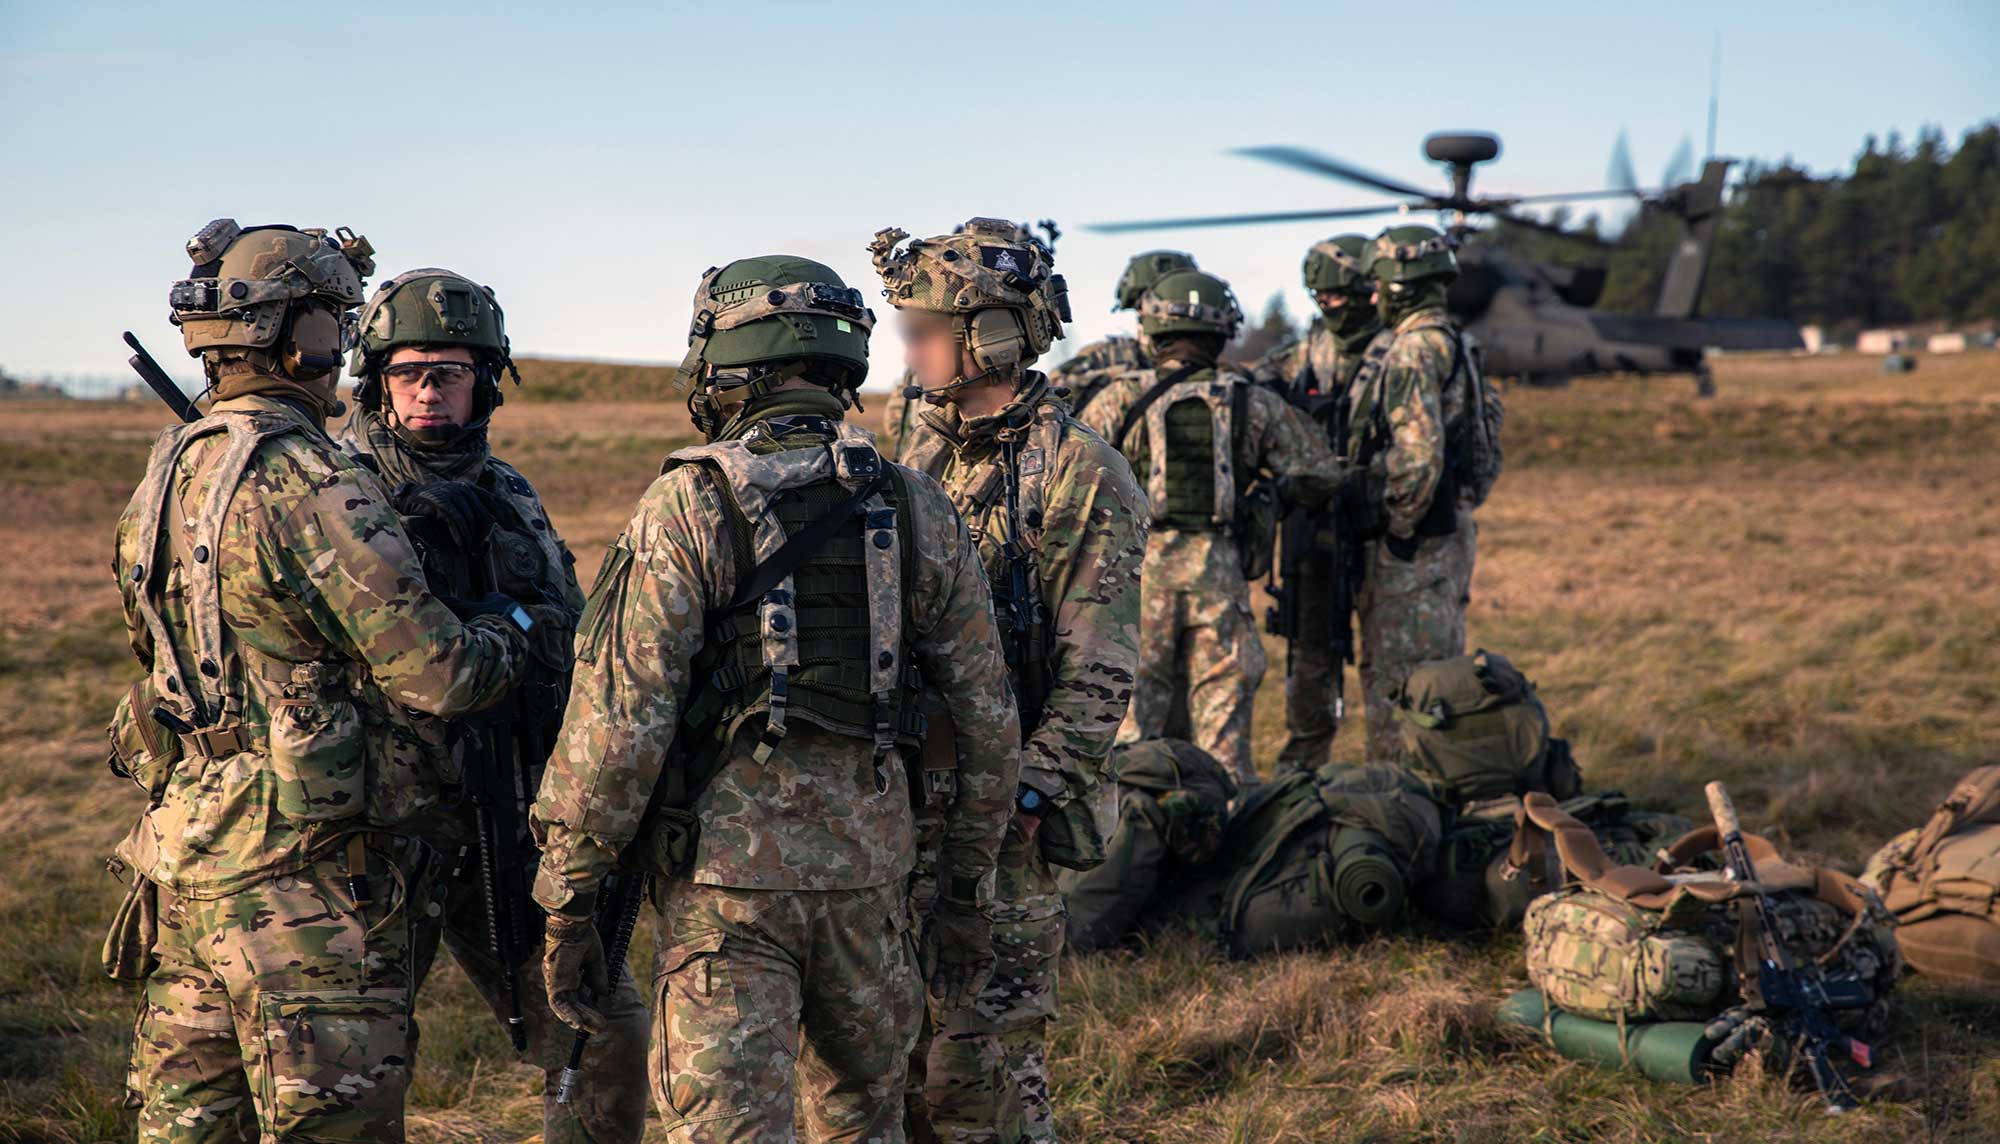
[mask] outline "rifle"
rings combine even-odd
[[[1004,502],[1008,520],[1008,536],[1002,550],[1008,581],[1005,604],[1011,639],[1005,641],[1008,668],[1015,683],[1017,707],[1024,737],[1038,727],[1049,691],[1046,607],[1041,594],[1033,547],[1026,543],[1019,502],[1018,459],[1022,429],[1002,429]]]
[[[1324,524],[1334,533],[1328,589],[1329,644],[1334,656],[1332,685],[1336,724],[1345,719],[1344,669],[1357,661],[1352,622],[1365,569],[1365,558],[1358,539],[1359,529],[1350,505],[1333,501],[1317,509],[1294,509],[1287,514],[1281,530],[1281,584],[1274,582],[1267,588],[1275,603],[1266,613],[1266,630],[1288,640],[1287,674],[1292,670],[1296,642],[1301,635],[1300,598],[1306,566],[1317,546],[1317,533]],[[1349,410],[1344,396],[1318,387],[1308,361],[1283,389],[1288,400],[1327,430],[1330,442],[1345,468]]]
[[[519,980],[522,922],[528,910],[522,879],[520,809],[526,800],[523,745],[516,742],[515,725],[525,699],[518,687],[515,699],[464,719],[468,787],[474,807],[479,890],[487,924],[488,951],[500,967],[508,1006],[503,1020],[515,1051],[525,1051],[527,1043]],[[482,600],[500,590],[490,539],[496,515],[490,496],[463,481],[400,488],[392,500],[425,557],[426,575],[443,572],[451,594],[462,600]]]
[[[1755,954],[1755,969],[1745,973],[1746,992],[1768,1013],[1778,1034],[1796,1042],[1829,1114],[1838,1114],[1860,1106],[1853,1090],[1833,1066],[1829,1054],[1839,1051],[1864,1068],[1872,1066],[1872,1047],[1841,1032],[1826,1013],[1867,1007],[1874,998],[1863,982],[1845,978],[1829,978],[1817,968],[1796,966],[1773,921],[1771,901],[1757,882],[1757,873],[1745,847],[1736,810],[1722,782],[1709,782],[1705,789],[1718,832],[1729,879],[1756,889],[1739,899],[1744,945]]]
[[[614,870],[606,879],[605,892],[599,903],[596,919],[600,939],[604,941],[607,967],[607,996],[614,992],[625,970],[631,940],[647,893],[650,874],[637,870]],[[573,1099],[590,1033],[580,1030],[575,1035],[567,1062],[559,1075],[556,1103],[565,1106]]]
[[[200,420],[201,414],[177,384],[173,382],[131,331],[124,331],[123,340],[134,352],[128,359],[129,365],[183,423],[191,423]]]

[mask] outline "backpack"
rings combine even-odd
[[[1900,834],[1870,858],[1862,881],[1880,893],[1887,908],[1899,920],[1898,940],[1909,963],[1920,973],[1969,981],[2000,982],[2000,766],[1984,766],[1964,776],[1923,827]]]
[[[1755,972],[1740,964],[1743,886],[1718,873],[1692,870],[1689,863],[1719,846],[1714,826],[1697,827],[1662,854],[1657,868],[1617,864],[1596,845],[1589,828],[1539,793],[1524,799],[1509,860],[1519,870],[1532,865],[1538,849],[1551,846],[1572,883],[1529,904],[1524,922],[1527,974],[1553,1009],[1601,1021],[1707,1020],[1740,1003]],[[1846,874],[1787,862],[1765,838],[1745,833],[1743,841],[1772,904],[1781,938],[1797,963],[1864,985],[1874,996],[1871,1005],[1830,1013],[1835,1023],[1854,1035],[1871,1035],[1887,1021],[1887,996],[1902,968],[1892,921],[1876,896]]]
[[[1565,741],[1552,738],[1549,718],[1531,682],[1504,657],[1481,649],[1473,655],[1428,661],[1415,667],[1396,698],[1394,712],[1401,727],[1402,740],[1413,766],[1439,781],[1450,799],[1462,803],[1503,796],[1542,792],[1561,800],[1581,793],[1581,776]]]
[[[1220,894],[1219,938],[1233,957],[1323,945],[1358,933],[1394,927],[1404,921],[1410,888],[1430,876],[1441,838],[1441,811],[1432,791],[1421,779],[1396,767],[1328,765],[1315,772],[1296,772],[1263,785],[1249,795],[1227,824],[1218,861],[1228,873]]]
[[[1532,864],[1518,871],[1509,868],[1508,853],[1515,831],[1513,819],[1518,802],[1510,799],[1505,807],[1459,818],[1448,831],[1442,845],[1436,875],[1419,890],[1418,911],[1457,930],[1508,930],[1521,925],[1530,901],[1554,889],[1544,864]],[[1652,865],[1659,851],[1694,828],[1693,821],[1676,814],[1635,810],[1622,792],[1612,790],[1578,796],[1561,802],[1561,809],[1586,824],[1613,861],[1623,865]]]
[[[1057,879],[1068,906],[1067,944],[1083,952],[1106,947],[1125,937],[1159,898],[1180,882],[1203,874],[1220,848],[1228,804],[1237,788],[1224,767],[1205,751],[1181,739],[1154,739],[1122,745],[1113,750],[1109,762],[1117,785],[1118,815],[1101,864],[1087,870],[1062,872]]]

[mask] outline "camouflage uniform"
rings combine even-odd
[[[1002,848],[991,910],[999,960],[991,983],[970,1010],[931,1014],[935,1031],[912,1064],[912,1089],[920,1088],[933,1138],[950,1142],[1055,1140],[1046,1066],[1046,1027],[1056,1008],[1056,972],[1066,921],[1050,853],[1062,867],[1084,868],[1102,861],[1115,793],[1104,772],[1115,734],[1129,703],[1138,654],[1139,578],[1146,548],[1144,500],[1125,458],[1071,417],[1042,375],[1028,372],[1004,412],[968,422],[952,406],[932,415],[944,428],[932,431],[908,463],[938,478],[971,527],[992,584],[1005,584],[1010,571],[1004,551],[1013,532],[998,468],[1008,463],[1000,434],[1021,435],[1016,475],[1027,546],[1034,554],[1052,639],[1044,703],[1024,742],[1022,780],[1051,800],[1054,818],[1030,836],[1011,829]],[[1015,674],[1017,696],[1027,682]]]
[[[580,1090],[568,1105],[556,1104],[558,1074],[566,1064],[573,1032],[551,1014],[542,980],[531,955],[540,952],[542,917],[532,906],[516,948],[516,966],[505,966],[493,950],[478,866],[477,825],[471,800],[462,799],[457,806],[426,821],[427,840],[448,858],[436,871],[443,879],[431,892],[440,909],[422,920],[417,940],[418,982],[424,980],[441,941],[500,1020],[511,1017],[508,978],[511,967],[527,1041],[526,1057],[545,1071],[543,1140],[547,1143],[637,1141],[643,1133],[647,1095],[644,1061],[650,1020],[643,998],[627,974],[605,1008],[615,1018],[608,1031],[591,1039],[580,1075]],[[489,454],[483,425],[441,449],[428,449],[397,434],[377,411],[359,408],[341,434],[343,447],[393,486],[463,479],[510,503],[526,531],[500,527],[492,536],[502,591],[517,599],[542,599],[525,607],[537,620],[530,642],[538,678],[549,680],[529,702],[539,709],[528,716],[559,717],[571,667],[571,645],[583,603],[570,552],[557,533],[531,484],[517,470]],[[520,894],[532,872],[535,854],[524,826],[515,848],[524,865],[502,873],[502,892]],[[538,784],[544,758],[528,758],[528,740],[548,741],[535,730],[510,736],[522,753],[530,792]]]
[[[845,338],[850,369],[866,370],[865,311],[796,308],[822,286],[858,301],[824,266],[782,256],[738,262],[704,277],[686,372],[700,384],[697,423],[719,443],[677,453],[645,495],[607,560],[585,614],[566,725],[532,815],[545,849],[533,896],[547,909],[576,915],[623,851],[659,876],[652,899],[659,915],[651,1069],[655,1100],[675,1140],[754,1141],[792,1139],[797,1076],[806,1078],[806,1121],[816,1139],[900,1141],[903,1071],[920,1016],[922,991],[904,886],[915,852],[912,801],[900,724],[877,723],[874,743],[812,714],[793,682],[790,716],[775,700],[779,667],[806,674],[828,667],[797,658],[813,627],[791,617],[794,579],[803,610],[816,590],[806,585],[849,559],[875,567],[874,550],[906,575],[868,576],[864,607],[870,636],[888,641],[854,667],[893,690],[911,665],[949,700],[960,731],[956,794],[944,828],[943,858],[960,899],[992,869],[1018,772],[1019,733],[978,551],[937,483],[907,470],[883,473],[906,492],[895,522],[826,550],[757,599],[753,632],[729,634],[721,648],[764,648],[764,699],[706,732],[690,731],[697,713],[745,684],[695,676],[697,657],[741,611],[726,606],[752,571],[746,554],[767,561],[786,539],[779,490],[819,488],[876,459],[864,433],[840,422],[847,391],[763,388],[792,374],[759,372],[775,351],[747,350],[732,384],[752,390],[748,403],[721,407],[723,336],[775,316],[789,329],[817,322],[814,347]],[[759,317],[756,309],[797,282],[792,311]],[[754,531],[754,546],[742,554],[739,527]],[[881,511],[879,492],[866,505],[872,523]]]
[[[893,460],[902,461],[907,451],[918,437],[929,432],[919,416],[925,405],[919,398],[914,400],[904,396],[906,389],[914,383],[910,372],[906,371],[883,399],[883,430],[878,436],[883,440],[883,454]]]
[[[1122,739],[1182,738],[1194,743],[1228,767],[1244,789],[1260,781],[1250,751],[1254,697],[1267,663],[1260,634],[1254,621],[1234,521],[1170,524],[1167,487],[1176,478],[1171,465],[1155,466],[1153,436],[1169,413],[1197,402],[1209,405],[1216,432],[1229,435],[1212,449],[1219,462],[1209,476],[1217,505],[1239,505],[1251,477],[1271,473],[1281,500],[1300,506],[1324,502],[1334,487],[1337,467],[1321,433],[1277,394],[1207,360],[1186,359],[1164,338],[1183,329],[1226,339],[1241,321],[1225,284],[1191,270],[1163,277],[1143,304],[1142,319],[1163,358],[1155,368],[1127,374],[1112,382],[1085,413],[1083,422],[1120,448],[1148,486],[1153,522],[1143,573],[1140,668]],[[1143,415],[1127,416],[1164,380],[1178,373],[1184,393],[1153,402]],[[1200,301],[1181,302],[1183,289]]]
[[[1123,335],[1111,335],[1083,347],[1049,374],[1052,384],[1069,389],[1067,400],[1074,415],[1079,416],[1111,380],[1126,372],[1150,367],[1152,362],[1141,340]]]
[[[365,240],[216,220],[188,243],[195,270],[171,295],[189,353],[201,355],[218,400],[204,419],[164,431],[118,527],[115,562],[132,648],[149,675],[121,701],[111,729],[114,745],[143,730],[151,741],[144,767],[126,770],[148,790],[151,805],[120,845],[114,866],[137,874],[133,893],[106,943],[106,969],[146,981],[130,1076],[143,1141],[231,1141],[261,1138],[400,1140],[415,1037],[413,927],[427,912],[427,848],[412,835],[457,780],[409,738],[423,725],[401,709],[452,717],[494,702],[512,686],[527,653],[519,621],[486,614],[463,623],[426,589],[422,568],[377,478],[343,454],[323,431],[339,371],[340,313],[360,300],[360,276],[372,269]],[[155,711],[182,729],[161,733]]]

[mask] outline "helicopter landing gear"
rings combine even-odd
[[[1696,396],[1700,398],[1710,398],[1716,395],[1716,388],[1713,372],[1708,363],[1704,360],[1696,367],[1694,375],[1696,388]]]

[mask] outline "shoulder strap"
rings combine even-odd
[[[1386,367],[1386,360],[1396,340],[1396,331],[1385,327],[1374,335],[1366,348],[1349,389],[1353,397],[1353,405],[1349,410],[1350,425],[1358,428],[1363,435],[1360,447],[1354,450],[1356,463],[1366,465],[1386,435],[1386,416],[1382,411],[1381,386]],[[1341,447],[1346,449],[1348,442],[1342,442]]]
[[[1118,426],[1112,444],[1121,449],[1128,434],[1144,417],[1147,411],[1171,389],[1197,372],[1203,367],[1193,366],[1184,367],[1158,379],[1154,386],[1141,395],[1125,413]]]
[[[851,521],[864,503],[887,485],[887,475],[878,475],[848,498],[791,536],[768,558],[760,562],[722,610],[726,612],[737,610],[760,598],[800,568],[834,538],[843,525]]]
[[[1239,490],[1247,483],[1247,474],[1253,473],[1255,465],[1247,466],[1240,463],[1247,443],[1248,405],[1250,397],[1250,385],[1246,380],[1239,378],[1234,381],[1230,399],[1232,472]]]

